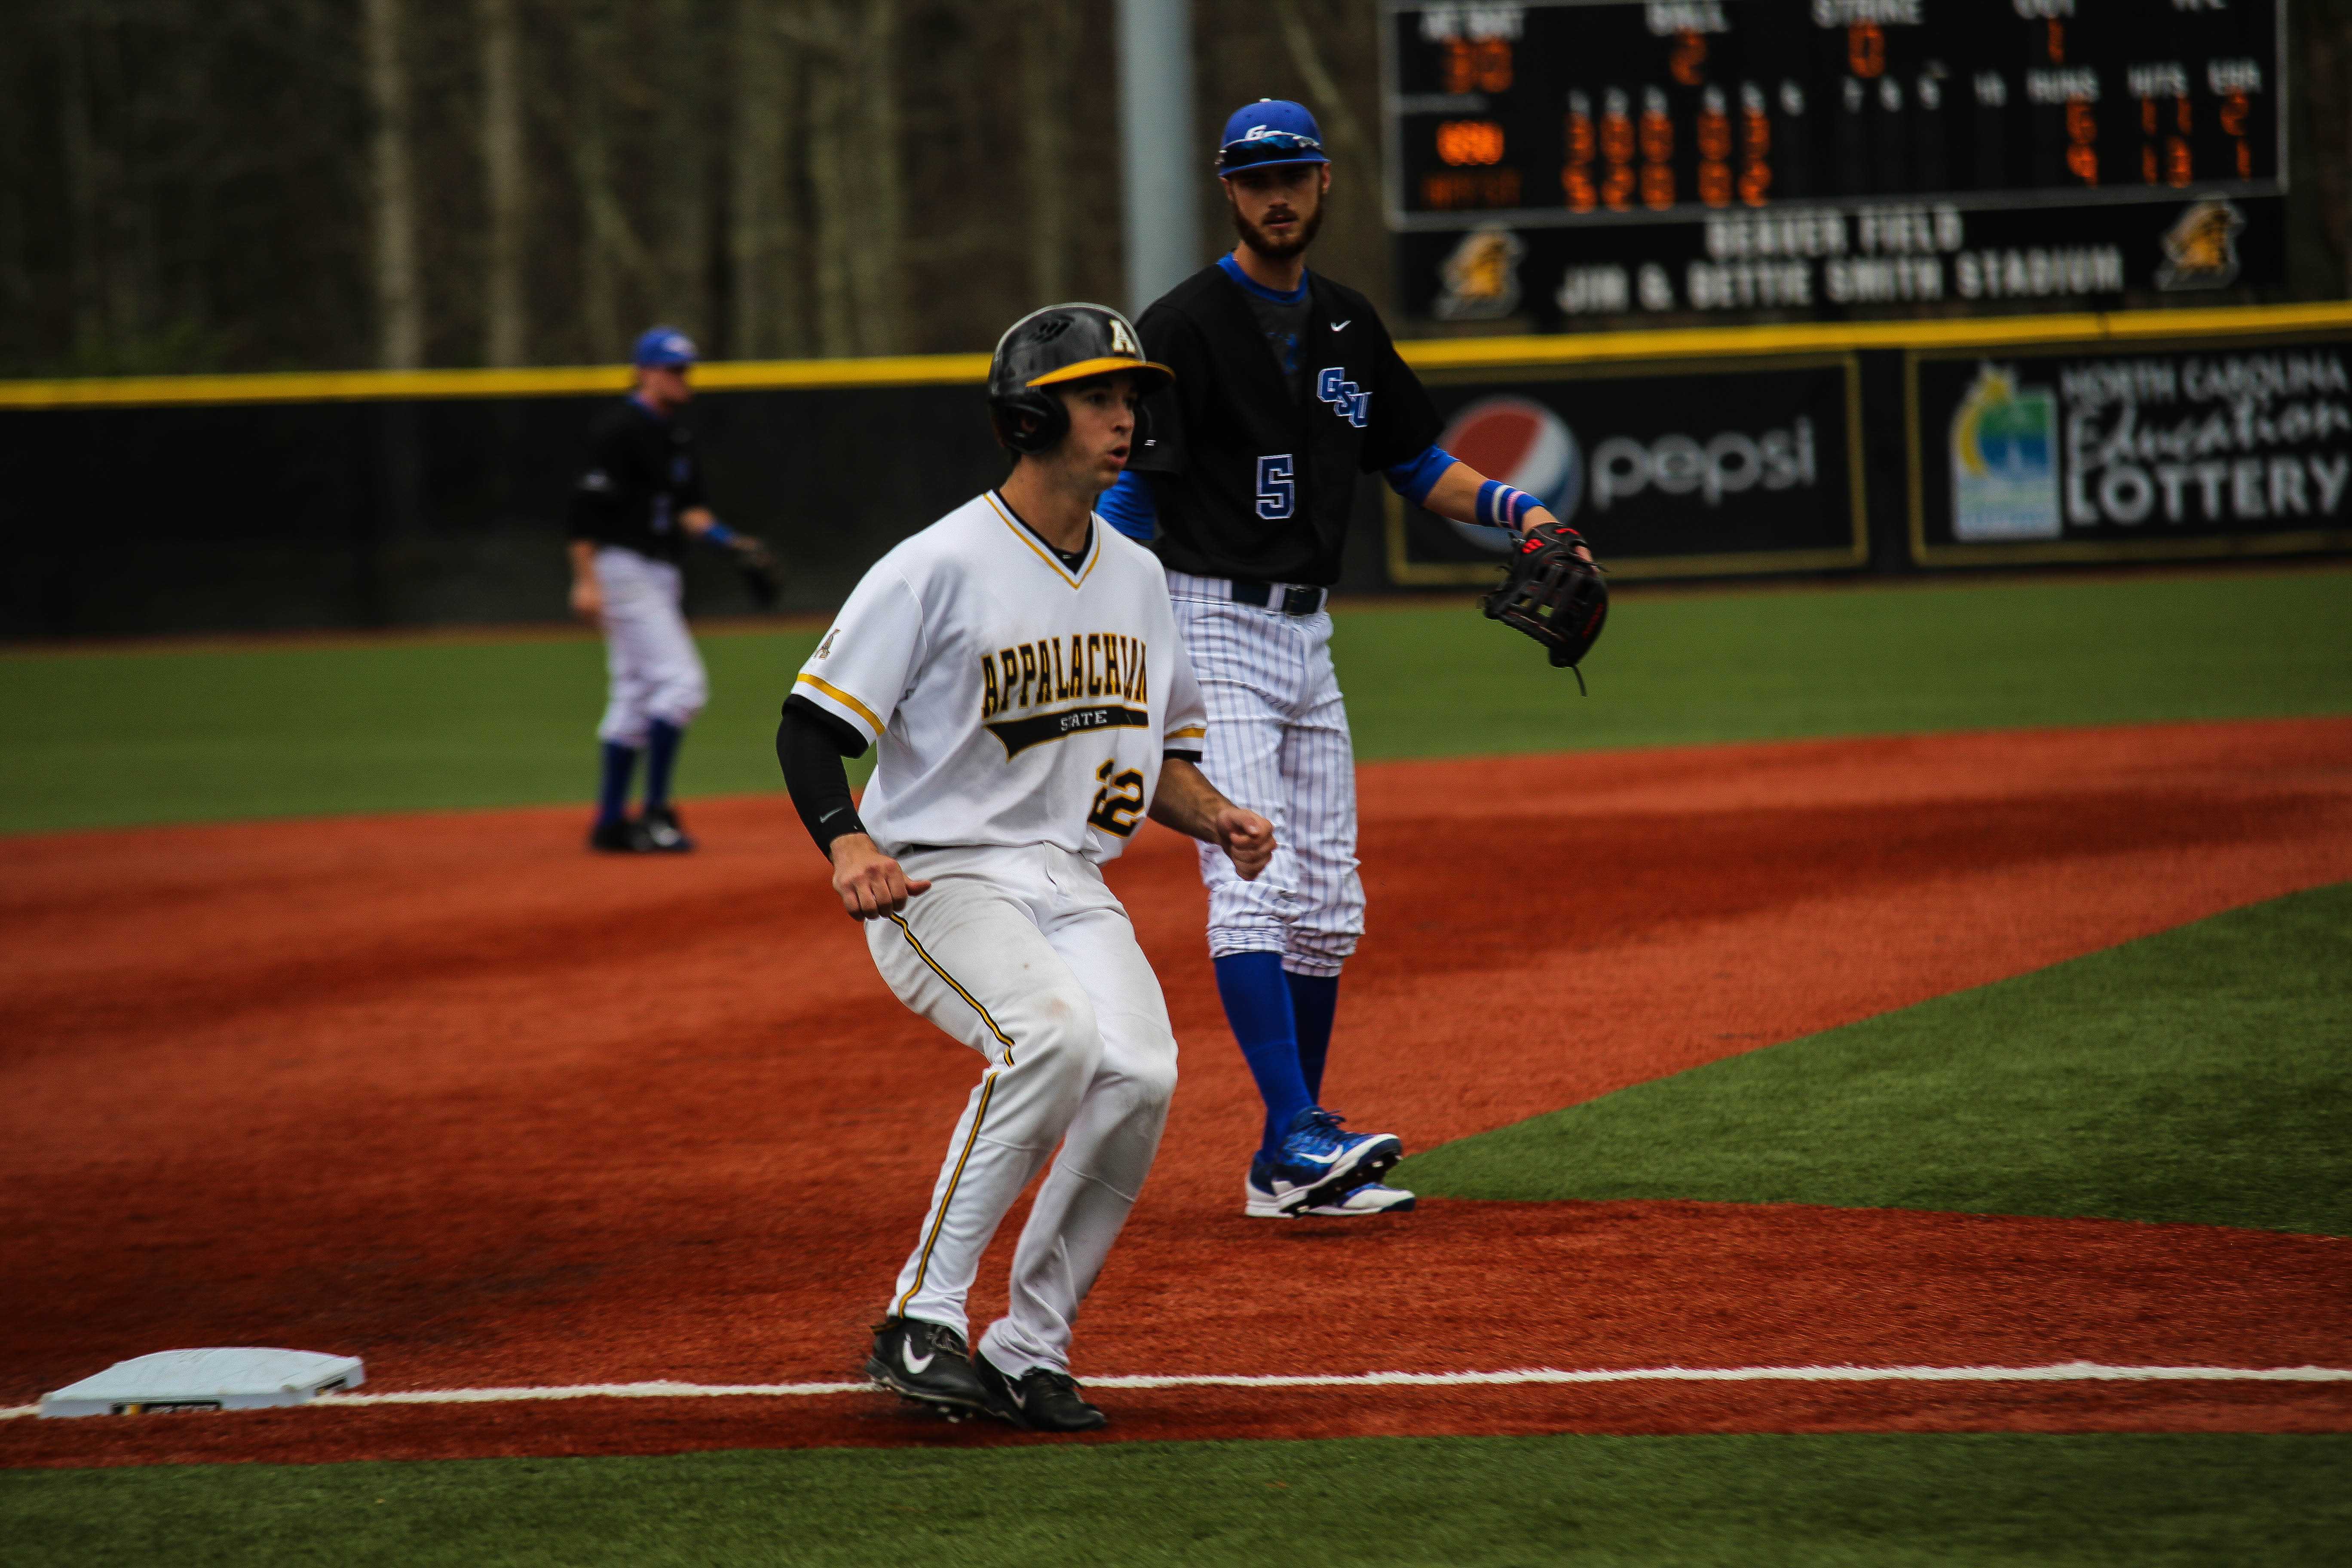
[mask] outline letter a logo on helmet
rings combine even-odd
[[[1001,338],[992,360],[987,393],[992,420],[999,443],[1018,453],[1045,453],[1058,444],[1068,430],[1068,412],[1061,398],[1047,389],[1117,374],[1131,374],[1139,393],[1150,395],[1173,379],[1168,367],[1146,360],[1133,328],[1118,311],[1092,303],[1066,303],[1035,311],[1015,322]]]

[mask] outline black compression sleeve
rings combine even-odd
[[[806,829],[821,851],[828,856],[831,842],[844,834],[866,832],[856,813],[842,759],[866,750],[864,739],[840,720],[795,695],[785,702],[775,744],[785,784]]]

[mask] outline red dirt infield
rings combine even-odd
[[[852,1376],[976,1063],[888,997],[781,796],[690,807],[705,851],[678,860],[590,858],[574,809],[276,823],[16,838],[1,905],[13,961],[1,985],[0,1405],[18,1405],[123,1357],[181,1345],[278,1344],[365,1356],[371,1391],[642,1381],[765,1384]],[[1713,1059],[2042,966],[2255,900],[2352,877],[2352,720],[1868,740],[1374,765],[1361,775],[1371,933],[1349,971],[1328,1098],[1421,1149]],[[1215,1007],[1190,847],[1151,828],[1112,874],[1161,973],[1187,1056],[1160,1168],[1080,1326],[1080,1375],[1832,1364],[2352,1365],[2352,1241],[2185,1226],[1694,1204],[1433,1204],[1394,1221],[1276,1226],[1238,1215],[1255,1100]],[[2352,1430],[2352,1385],[1765,1384],[1422,1389],[1115,1390],[1103,1397],[1124,1437],[1568,1431]],[[0,1422],[0,1466],[681,1451],[712,1447],[1028,1441],[1002,1428],[936,1423],[853,1395],[320,1409],[237,1415]],[[1002,1239],[972,1307],[982,1322],[1002,1304]],[[1509,1000],[1549,992],[1536,1024]]]

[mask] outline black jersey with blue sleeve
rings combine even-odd
[[[1338,582],[1358,475],[1412,463],[1432,447],[1441,425],[1429,399],[1364,295],[1309,271],[1296,388],[1270,349],[1266,328],[1244,289],[1222,266],[1211,265],[1179,285],[1147,310],[1138,324],[1147,356],[1174,371],[1174,382],[1147,402],[1147,421],[1129,467],[1148,481],[1162,560],[1176,570],[1202,575],[1314,585]]]
[[[709,504],[690,429],[677,420],[661,418],[632,397],[602,413],[590,429],[591,461],[572,492],[569,519],[571,538],[628,549],[651,559],[674,563],[683,560],[688,541],[679,514]]]

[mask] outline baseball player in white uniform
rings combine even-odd
[[[797,809],[833,866],[833,885],[897,996],[983,1058],[865,1368],[877,1384],[953,1415],[981,1411],[1036,1430],[1081,1431],[1105,1423],[1068,1372],[1072,1325],[1152,1164],[1176,1077],[1176,1047],[1160,986],[1101,871],[1146,816],[1216,847],[1244,879],[1261,872],[1275,849],[1272,825],[1224,798],[1197,769],[1206,722],[1157,559],[1094,518],[1091,506],[1129,457],[1140,395],[1166,381],[1122,316],[1099,305],[1065,304],[1032,313],[1005,332],[991,367],[990,406],[1000,440],[1018,455],[1008,480],[895,547],[867,573],[799,674],[778,734],[779,755]],[[1013,1255],[1008,1311],[969,1350],[966,1298],[997,1225],[1060,1146]],[[853,805],[841,760],[874,744],[879,756],[862,804]]]

